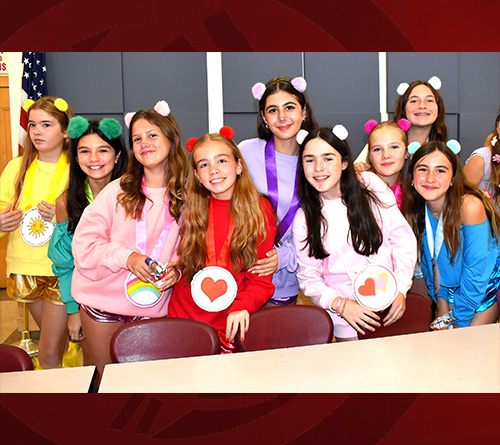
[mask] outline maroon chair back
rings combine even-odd
[[[381,337],[408,334],[430,331],[430,324],[432,321],[432,310],[430,304],[422,295],[415,293],[408,293],[406,299],[406,308],[404,314],[398,321],[387,327],[382,326],[376,329],[375,332],[365,331],[365,335],[358,334],[359,339],[377,338]],[[390,309],[388,308],[378,313],[382,321]]]
[[[234,342],[236,352],[283,348],[329,343],[333,340],[333,326],[332,319],[324,309],[310,305],[289,305],[281,307],[264,308],[250,315],[249,329],[245,336],[245,340],[241,342],[239,332]]]
[[[218,354],[221,350],[219,337],[215,328],[209,324],[198,320],[175,318],[157,318],[128,323],[123,325],[115,331],[111,339],[110,350],[113,363],[134,362]]]
[[[4,344],[0,344],[0,372],[5,372],[22,371],[33,370],[34,368],[32,360],[28,353],[24,350],[16,346],[12,345]]]

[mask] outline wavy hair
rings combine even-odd
[[[448,140],[447,129],[445,122],[445,108],[443,98],[439,91],[435,90],[427,81],[420,80],[412,81],[403,95],[399,97],[396,108],[394,118],[395,123],[402,118],[407,118],[406,113],[406,106],[412,91],[417,85],[425,85],[430,89],[435,98],[438,109],[438,114],[436,120],[432,125],[429,137],[429,141],[437,140],[446,142]]]
[[[88,129],[79,137],[71,140],[69,153],[70,165],[70,175],[69,184],[67,192],[67,199],[66,208],[68,216],[68,232],[73,234],[84,210],[89,204],[85,191],[85,183],[87,176],[81,168],[78,162],[78,145],[81,139],[87,135],[94,134],[99,137],[113,148],[117,157],[116,162],[113,168],[110,181],[121,177],[125,170],[127,165],[127,151],[122,136],[110,140],[100,129],[99,126],[100,120],[90,120]]]
[[[165,117],[153,110],[140,110],[135,113],[130,122],[129,139],[130,152],[129,153],[127,169],[120,179],[120,184],[122,191],[118,196],[118,204],[122,205],[127,216],[137,220],[141,218],[144,205],[149,198],[145,195],[142,189],[142,181],[144,174],[144,167],[136,158],[133,152],[133,142],[132,137],[134,124],[140,119],[144,119],[153,125],[157,126],[170,143],[170,148],[164,173],[166,190],[170,213],[178,223],[181,216],[181,209],[184,202],[183,196],[188,160],[186,152],[182,144],[179,128],[172,114]]]
[[[197,149],[213,142],[220,142],[229,147],[236,161],[240,160],[242,167],[242,172],[236,179],[234,190],[231,200],[230,210],[234,220],[235,228],[229,250],[229,257],[235,274],[252,267],[258,259],[257,246],[259,237],[266,237],[266,217],[260,203],[261,196],[253,183],[246,164],[237,145],[231,140],[217,133],[211,133],[203,136],[193,146],[187,178],[186,191],[186,197],[183,212],[183,224],[181,228],[181,238],[178,250],[179,260],[177,265],[190,280],[195,273],[204,268],[207,260],[207,243],[206,238],[208,227],[210,192],[200,184],[195,175],[196,165],[194,159],[194,155]]]
[[[496,135],[497,140],[496,144],[492,145],[490,141],[492,154],[490,173],[490,189],[494,190],[492,198],[495,204],[500,208],[500,163],[494,162],[492,158],[496,155],[500,155],[500,135],[497,129],[500,122],[500,112],[496,118],[493,133],[494,138]]]
[[[267,98],[271,95],[279,91],[283,91],[295,97],[299,103],[302,110],[306,108],[306,118],[304,122],[302,122],[301,129],[312,131],[318,128],[309,100],[305,92],[299,92],[291,83],[292,78],[284,76],[273,78],[266,83],[266,89],[262,97],[259,101],[259,111],[257,115],[257,129],[259,138],[269,141],[273,135],[272,131],[267,127],[263,119],[263,115],[265,112]]]
[[[401,210],[413,230],[419,245],[419,252],[423,251],[423,237],[425,222],[425,200],[413,187],[414,170],[420,161],[426,156],[436,151],[443,153],[452,165],[453,175],[453,186],[449,187],[446,193],[446,199],[443,209],[443,228],[444,242],[453,261],[460,250],[461,244],[461,235],[460,231],[461,221],[461,209],[463,196],[468,194],[477,197],[482,202],[492,229],[493,236],[498,240],[500,224],[500,217],[494,209],[492,201],[476,186],[468,181],[464,174],[462,164],[458,156],[453,153],[443,141],[429,141],[421,146],[412,156],[407,174],[403,184],[403,198]]]
[[[58,98],[50,96],[45,96],[38,99],[27,111],[27,119],[29,123],[31,111],[36,110],[42,110],[46,112],[56,119],[60,125],[62,132],[66,132],[70,120],[74,115],[72,108],[68,105],[68,109],[64,112],[60,111],[54,104],[54,101]],[[13,204],[14,209],[18,204],[22,189],[26,172],[29,166],[33,161],[37,154],[37,150],[31,139],[29,124],[25,142],[23,149],[21,166],[15,183],[15,190]],[[69,141],[66,137],[63,142],[63,151],[67,151],[69,148]]]
[[[307,228],[306,246],[309,246],[309,256],[321,259],[329,256],[323,243],[323,235],[329,230],[327,221],[322,212],[323,205],[320,193],[308,182],[305,176],[302,158],[307,143],[313,139],[318,138],[322,139],[335,149],[341,155],[342,161],[347,161],[347,168],[342,171],[340,182],[340,188],[342,199],[347,208],[347,215],[350,227],[349,231],[354,250],[360,255],[368,256],[377,252],[383,241],[383,235],[376,218],[374,214],[373,205],[381,205],[380,200],[360,181],[354,168],[351,151],[346,140],[341,140],[333,134],[331,128],[323,127],[309,134],[300,146],[299,160],[299,178],[298,193],[305,216]]]

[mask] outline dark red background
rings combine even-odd
[[[497,0],[479,0],[468,2],[425,0],[404,3],[396,0],[254,1],[161,2],[142,0],[135,4],[90,0],[8,1],[9,14],[2,13],[0,29],[0,50],[5,51],[355,51],[499,51],[500,45],[498,36],[500,7]],[[320,441],[342,444],[415,444],[481,442],[499,440],[499,395],[481,394],[242,394],[226,395],[166,394],[4,395],[0,399],[0,419],[3,436],[8,432],[19,443],[80,443],[128,441],[139,443],[149,440],[173,443],[200,443],[236,440],[240,443],[316,443]]]

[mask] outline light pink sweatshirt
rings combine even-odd
[[[293,235],[297,252],[299,269],[297,275],[301,289],[317,306],[327,309],[334,323],[334,335],[340,337],[357,337],[357,331],[331,310],[331,304],[337,296],[342,296],[355,300],[352,289],[352,281],[356,273],[368,264],[373,263],[384,265],[394,272],[398,286],[398,291],[405,295],[412,284],[412,279],[417,256],[416,239],[411,228],[397,206],[394,195],[384,182],[373,173],[363,172],[360,177],[387,207],[380,206],[374,211],[383,232],[383,242],[376,254],[367,258],[356,253],[352,247],[347,216],[347,209],[340,198],[333,200],[323,200],[323,214],[328,222],[328,230],[323,240],[325,249],[331,255],[321,260],[308,256],[309,246],[305,247],[304,240],[308,234],[303,210],[299,209],[293,223]],[[341,250],[342,256],[338,255]]]
[[[72,244],[72,248],[75,264],[71,290],[74,298],[78,303],[116,314],[152,317],[166,316],[171,290],[166,291],[158,304],[149,308],[140,308],[134,305],[127,299],[124,288],[124,284],[129,273],[126,263],[129,256],[136,248],[135,220],[126,216],[123,207],[117,204],[117,197],[120,191],[119,178],[106,186],[92,203],[85,209],[75,232]],[[171,222],[169,232],[161,254],[155,259],[162,264],[177,260],[176,253],[179,236],[179,227],[169,212],[165,212],[165,188],[146,188],[146,195],[154,202],[146,201],[147,217],[147,255],[150,256],[165,224]]]

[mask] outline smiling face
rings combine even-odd
[[[308,182],[321,194],[324,199],[335,199],[341,197],[340,184],[341,172],[347,168],[347,161],[343,161],[340,153],[324,140],[320,138],[316,138],[309,141],[304,148],[302,156],[303,167],[305,176]]]
[[[41,109],[34,109],[30,111],[28,125],[29,136],[39,154],[39,160],[46,161],[57,160],[63,149],[64,139],[66,134],[62,129],[58,120],[50,114]]]
[[[413,126],[422,127],[431,126],[436,121],[438,114],[438,106],[435,98],[430,88],[425,85],[421,84],[414,87],[408,98],[405,111],[406,117]]]
[[[114,149],[106,142],[96,134],[89,134],[79,139],[77,147],[77,160],[82,170],[88,177],[97,181],[102,181],[109,182],[111,177],[117,156]]]
[[[242,165],[240,160],[236,160],[229,146],[223,142],[217,141],[210,141],[205,144],[197,148],[192,155],[193,157],[196,170],[193,172],[200,182],[212,195],[215,199],[226,200],[231,199],[234,190],[237,177],[242,171]]]
[[[415,165],[413,171],[413,184],[416,191],[425,199],[428,204],[432,205],[435,211],[441,211],[446,200],[446,193],[452,184],[453,176],[453,167],[447,156],[440,151],[436,150],[421,158]]]
[[[263,119],[277,139],[288,140],[294,138],[300,129],[303,121],[306,117],[306,110],[302,108],[296,97],[284,91],[278,91],[272,94],[267,98],[265,108],[262,114]]]
[[[143,165],[145,170],[163,175],[168,159],[171,146],[170,142],[157,125],[154,124],[145,119],[141,118],[133,123],[132,134],[133,152],[138,162]]]
[[[372,165],[376,173],[381,177],[391,186],[396,185],[398,177],[404,165],[407,150],[400,130],[392,127],[385,127],[372,131],[369,136],[369,157]]]

